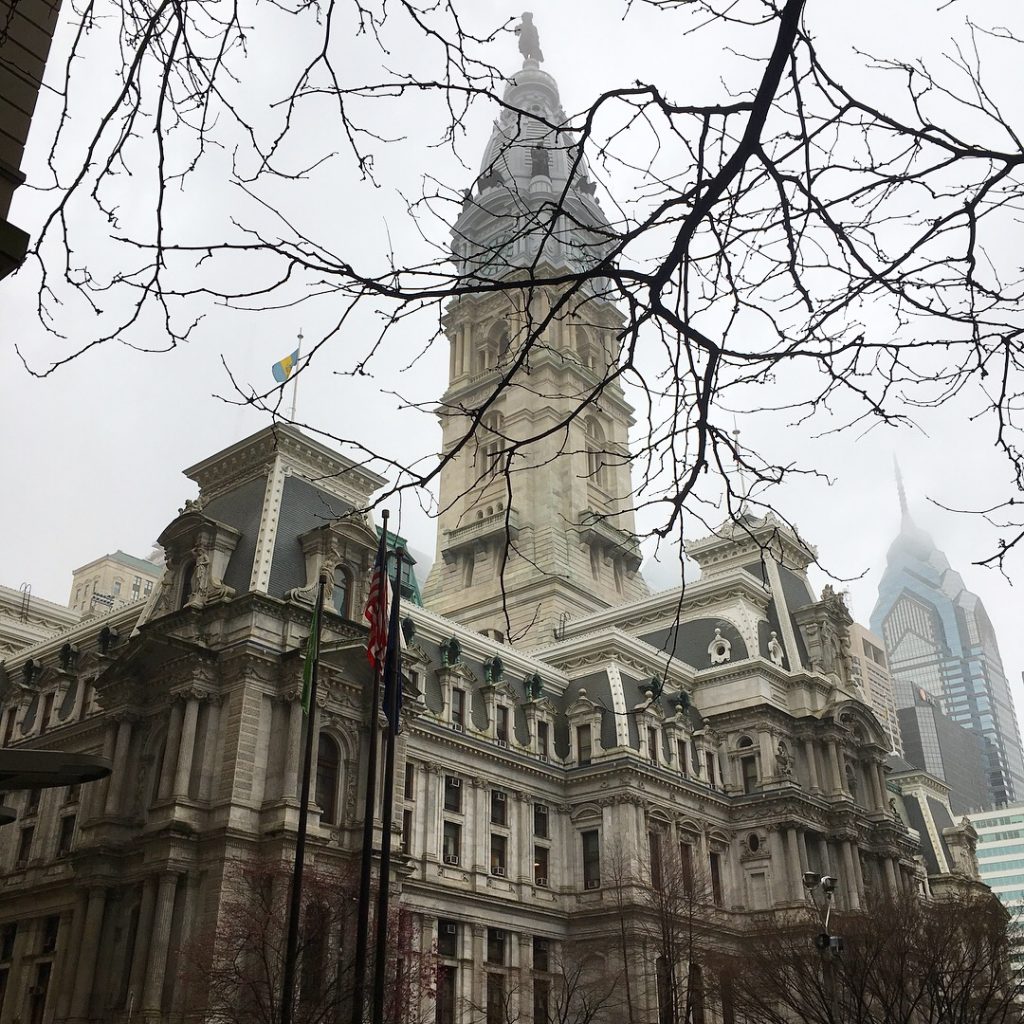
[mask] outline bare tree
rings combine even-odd
[[[821,1024],[1014,1024],[1023,1019],[1021,982],[1011,965],[1013,950],[1006,912],[994,897],[953,899],[929,903],[911,895],[898,901],[880,900],[863,912],[834,915],[831,931],[842,936],[843,946],[839,953],[818,950],[816,940],[821,928],[809,919],[798,921],[766,917],[760,926],[742,937],[738,952],[718,957],[717,971],[728,980],[737,1020],[771,1024],[786,1024],[795,1019]]]
[[[741,444],[731,429],[735,409],[821,433],[911,423],[953,398],[983,420],[1006,462],[1005,503],[987,510],[1001,535],[995,565],[1024,537],[1014,499],[1024,480],[1019,418],[1022,356],[1021,277],[1008,237],[1022,202],[1024,155],[1017,106],[986,73],[986,66],[1017,67],[1024,30],[966,21],[940,69],[919,61],[913,37],[885,39],[893,55],[860,56],[854,69],[835,70],[815,41],[829,0],[648,0],[664,20],[664,39],[727,29],[742,60],[727,69],[727,85],[690,81],[684,103],[669,99],[673,83],[613,83],[562,124],[534,111],[510,108],[500,86],[505,53],[494,42],[510,25],[484,25],[466,4],[371,0],[329,5],[274,2],[251,17],[206,0],[79,0],[73,44],[60,88],[65,102],[49,154],[55,200],[34,248],[41,319],[57,332],[84,313],[93,318],[88,336],[47,365],[22,352],[32,372],[43,376],[90,348],[119,339],[144,348],[167,348],[193,336],[210,308],[295,308],[330,297],[337,314],[306,351],[344,345],[346,374],[366,375],[415,328],[432,344],[447,304],[502,294],[525,321],[493,380],[466,409],[464,435],[438,458],[419,461],[310,425],[390,475],[398,492],[426,486],[471,443],[488,411],[511,388],[530,388],[529,366],[560,323],[587,320],[594,298],[615,302],[622,315],[613,352],[553,425],[502,440],[498,461],[508,475],[522,453],[547,436],[564,436],[589,406],[622,384],[640,405],[645,429],[634,453],[641,489],[633,502],[648,513],[660,538],[680,535],[685,512],[702,519],[740,510],[769,508],[773,487],[797,471],[789,452]],[[567,186],[540,201],[517,194],[519,213],[490,241],[457,239],[455,256],[440,236],[466,209],[485,208],[489,189],[515,187],[489,167],[474,180],[425,181],[407,211],[420,233],[392,253],[368,253],[361,238],[339,243],[291,214],[296,198],[309,197],[327,166],[351,166],[372,187],[377,161],[404,143],[380,125],[402,113],[437,118],[440,141],[456,151],[472,110],[489,106],[521,146],[528,135],[567,154]],[[79,76],[112,40],[120,47],[118,88],[82,109]],[[207,224],[182,231],[177,216],[193,196],[222,191],[225,177],[233,186]],[[386,68],[353,78],[339,41],[378,49]],[[581,220],[578,199],[605,186],[622,197],[604,218]],[[153,200],[144,218],[124,219],[118,206],[126,176]],[[348,332],[364,309],[381,325],[369,344],[357,344]],[[240,385],[234,400],[278,411],[280,390],[252,394]],[[263,83],[269,46],[281,78]],[[749,483],[737,495],[731,472],[738,463]],[[550,238],[568,245],[559,259],[548,258]]]
[[[289,866],[258,861],[229,865],[217,926],[198,936],[185,951],[184,981],[208,1020],[222,1024],[278,1024],[280,1011],[291,873]],[[352,972],[352,935],[355,924],[354,899],[359,879],[344,868],[307,867],[303,890],[303,910],[298,951],[298,984],[291,1018],[299,1024],[328,1024],[348,1012],[354,979]],[[384,1021],[420,1022],[433,997],[434,969],[433,951],[420,952],[413,947],[409,915],[396,907],[389,922],[389,947],[394,955],[390,965]]]

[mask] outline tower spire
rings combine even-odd
[[[905,522],[910,518],[905,488],[900,466],[898,460],[894,454],[893,459],[894,472],[897,488],[902,520]]]

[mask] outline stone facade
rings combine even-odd
[[[138,558],[119,551],[98,558],[74,570],[68,607],[81,614],[92,614],[148,598],[162,573],[162,565],[154,560]]]

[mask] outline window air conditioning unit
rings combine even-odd
[[[548,756],[543,754],[540,754],[536,756],[538,756],[538,760],[542,762],[547,763],[548,761]]]
[[[506,802],[506,796],[505,792],[498,790],[500,791],[494,791],[494,799],[498,802]]]
[[[459,856],[452,854],[444,854],[443,859],[445,864],[454,865],[458,866],[459,862]]]
[[[448,776],[446,780],[451,787],[456,789],[460,788],[461,780],[457,777]]]
[[[500,866],[496,866],[491,869],[491,873],[496,876],[501,877],[505,876],[505,868]]]
[[[464,727],[462,724],[453,722],[450,727],[455,731],[460,732],[464,732]]]
[[[457,933],[457,925],[453,922],[447,922],[444,926],[444,933],[449,935],[453,935]]]
[[[538,876],[535,880],[536,886],[545,888],[548,887],[548,879],[542,876]]]
[[[600,879],[591,879],[586,882],[586,889],[590,890],[594,890],[600,888]]]
[[[499,739],[496,740],[496,744],[499,748],[508,749],[509,745],[508,741]]]

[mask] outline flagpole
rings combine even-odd
[[[401,706],[401,676],[400,599],[404,550],[399,547],[396,551],[396,565],[395,588],[390,611],[386,685],[384,702],[389,721],[386,737],[381,847],[378,888],[378,905],[376,919],[376,947],[374,965],[373,1011],[371,1019],[374,1024],[383,1024],[389,901],[395,751]]]
[[[357,916],[355,960],[353,970],[353,987],[351,1024],[363,1024],[363,1012],[365,997],[366,965],[368,944],[373,848],[373,835],[376,806],[376,786],[379,725],[378,720],[381,695],[381,680],[383,665],[375,665],[373,676],[367,768],[364,809],[364,815]],[[389,510],[383,510],[381,514],[382,522],[382,537],[386,551]],[[383,570],[386,582],[386,563]]]
[[[298,333],[298,347],[297,349],[298,357],[296,361],[296,367],[293,373],[293,389],[290,416],[290,421],[294,424],[296,415],[297,395],[299,376],[297,364],[301,361],[301,346],[303,339],[301,327]]]
[[[304,861],[307,831],[309,794],[318,679],[318,664],[323,606],[326,580],[325,572],[320,573],[313,623],[313,639],[310,651],[312,658],[306,727],[306,737],[300,793],[299,819],[289,906],[287,938],[281,1001],[281,1024],[291,1024],[294,995]]]

